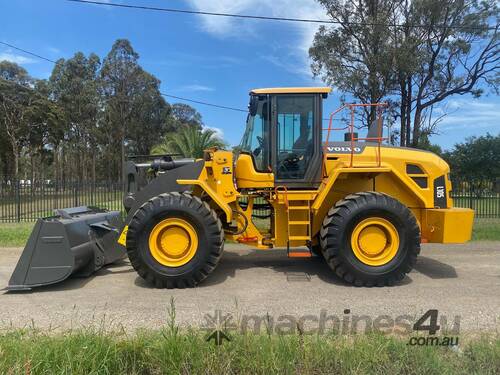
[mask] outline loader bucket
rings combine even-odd
[[[60,282],[71,276],[87,277],[102,267],[125,257],[127,252],[117,241],[122,225],[119,211],[108,211],[84,206],[58,210],[55,210],[55,216],[38,219],[31,234],[8,284],[7,290],[11,291],[20,290],[29,290],[33,288]]]

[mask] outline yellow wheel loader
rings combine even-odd
[[[221,259],[225,238],[265,251],[279,247],[286,247],[288,256],[297,258],[320,255],[340,278],[357,286],[382,286],[397,283],[414,267],[422,242],[441,243],[461,243],[470,240],[474,213],[471,209],[453,208],[449,167],[445,161],[430,152],[386,145],[384,141],[381,110],[384,104],[348,104],[342,108],[350,112],[351,123],[343,128],[333,127],[333,113],[327,128],[323,127],[322,103],[330,88],[277,88],[252,90],[245,133],[235,156],[233,152],[215,149],[206,150],[203,160],[177,159],[168,155],[152,159],[128,161],[125,172],[126,190],[123,202],[127,216],[121,223],[118,212],[108,212],[87,207],[59,210],[54,217],[39,219],[7,287],[12,290],[28,289],[61,281],[73,274],[86,275],[127,255],[134,269],[150,284],[160,288],[179,288],[196,286],[211,274]],[[355,111],[360,106],[372,106],[377,114],[365,138],[360,138],[354,125]],[[265,219],[256,218],[256,212],[264,207],[270,214]],[[339,130],[345,130],[341,142],[330,138]]]

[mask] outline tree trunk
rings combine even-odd
[[[57,183],[59,179],[59,148],[56,144],[56,146],[54,146],[54,152],[53,150],[54,155],[54,159],[53,176],[54,183],[56,193],[58,191],[58,187]]]
[[[121,160],[119,172],[119,179],[123,184],[123,171],[122,173],[125,163],[125,139],[124,128],[122,132],[121,145]]]
[[[413,133],[412,146],[414,147],[418,147],[419,143],[422,114],[422,109],[418,103],[415,110],[415,111],[413,127]]]
[[[124,118],[122,105],[120,105],[121,125],[122,130],[121,139],[121,160],[119,172],[119,181],[121,182],[122,188],[124,188],[123,171],[125,163],[125,148],[126,126],[126,122]]]
[[[35,173],[34,162],[34,158],[33,151],[32,151],[28,149],[28,152],[30,152],[30,157],[29,155],[30,162],[31,176],[31,182],[33,185],[33,183],[35,179]],[[31,186],[33,186],[32,184]]]
[[[61,148],[60,167],[61,189],[62,187],[62,190],[65,186],[66,176],[66,171],[65,167],[66,161],[65,162],[66,153],[65,153],[63,148]]]
[[[16,124],[12,122],[9,123],[7,119],[4,121],[6,132],[12,149],[12,153],[14,157],[14,176],[16,180],[17,181],[19,177],[19,164],[20,152],[18,143],[19,141],[16,136],[14,131],[13,128],[15,129]]]
[[[95,147],[93,147],[92,158],[92,172],[91,170],[92,176],[92,182],[93,186],[95,185],[96,181],[96,157],[97,151]]]
[[[19,154],[18,147],[13,145],[14,166],[14,176],[16,181],[18,180],[19,176]]]
[[[411,141],[410,139],[411,137],[411,124],[412,102],[412,77],[410,74],[407,79],[407,90],[406,88],[407,95],[406,106],[407,104],[406,113],[406,137],[405,146],[409,146]]]
[[[405,80],[400,80],[401,97],[400,108],[400,146],[403,146],[402,147],[406,145],[406,119],[408,115],[406,112],[407,107],[407,103],[405,102],[407,101],[406,82]]]

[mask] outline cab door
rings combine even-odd
[[[260,95],[258,96],[251,96],[250,109],[247,119],[246,129],[239,147],[239,153],[236,164],[236,180],[239,188],[270,188],[274,187],[274,176],[271,165],[271,132],[270,128],[271,106],[271,100],[268,95]]]
[[[317,187],[321,181],[321,162],[322,158],[321,139],[321,97],[317,94],[284,94],[272,96],[272,124],[271,128],[272,136],[272,162],[275,179],[275,184],[294,188],[313,189]]]

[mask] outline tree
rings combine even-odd
[[[381,0],[360,0],[355,2],[340,0],[319,0],[332,20],[339,22],[338,26],[321,27],[315,36],[310,52],[313,73],[321,76],[330,84],[338,87],[364,102],[376,102],[393,98],[399,108],[401,145],[411,145],[416,147],[433,131],[432,127],[424,129],[424,124],[436,124],[431,119],[432,108],[453,95],[481,95],[485,87],[498,88],[500,70],[498,28],[499,9],[495,0],[476,1],[450,0],[441,1],[427,0],[399,0],[395,1]]]
[[[500,135],[494,136],[488,134],[485,136],[468,138],[465,142],[456,144],[452,150],[444,154],[444,158],[449,162],[454,177],[462,181],[467,181],[478,193],[489,183],[495,182],[500,176]]]
[[[180,125],[187,125],[197,127],[201,129],[203,125],[201,114],[195,109],[187,104],[176,103],[172,105],[172,120],[174,128]]]
[[[22,160],[31,168],[30,175],[34,178],[45,170],[44,158],[50,154],[47,144],[51,131],[60,126],[63,113],[56,103],[50,99],[48,84],[46,80],[36,80],[29,76],[25,69],[12,62],[4,61],[0,63],[0,134],[2,138],[0,145],[0,150],[3,161],[4,172],[6,175],[12,173],[17,179],[22,172],[26,172],[26,168],[22,168]]]
[[[414,32],[419,36],[416,56],[420,57],[420,68],[414,72],[415,80],[413,129],[412,146],[418,146],[420,140],[421,128],[425,111],[453,95],[471,94],[477,98],[483,93],[483,89],[478,85],[482,84],[497,89],[500,70],[500,41],[498,37],[499,17],[498,3],[494,0],[476,1],[451,0],[443,1],[421,0],[414,3],[412,22],[426,26],[425,30]],[[491,20],[495,26],[490,25]]]
[[[390,42],[390,28],[384,25],[394,12],[395,2],[387,0],[381,1],[318,0],[332,20],[338,23],[339,27],[332,27],[320,26],[309,52],[312,62],[311,68],[315,76],[320,75],[329,84],[351,94],[364,103],[378,103],[388,94],[392,84],[392,55],[393,51]],[[374,123],[376,116],[376,107],[366,107],[365,112],[365,125],[370,125]]]
[[[7,176],[12,174],[12,166],[10,162],[12,158],[12,151],[3,125],[0,125],[0,164],[1,168],[0,170],[2,175]],[[0,116],[0,121],[4,122],[3,121],[2,116]]]
[[[127,149],[144,153],[148,153],[150,148],[168,128],[167,120],[169,112],[168,106],[162,97],[159,89],[160,81],[156,78],[142,69],[138,63],[139,56],[134,50],[128,40],[119,39],[113,45],[111,50],[104,60],[100,75],[100,80],[104,106],[103,120],[106,125],[103,129],[103,133],[106,155],[112,166],[112,174],[121,178],[121,173],[125,160]],[[116,162],[115,155],[121,155],[120,162]],[[111,170],[107,166],[106,171]]]
[[[23,148],[28,142],[30,130],[30,116],[33,110],[32,105],[36,105],[36,93],[33,92],[32,87],[34,80],[30,77],[25,69],[14,63],[3,60],[0,64],[0,108],[1,112],[0,116],[3,130],[9,143],[13,158],[13,172],[16,179],[19,177],[19,162]]]
[[[430,151],[435,154],[438,155],[442,156],[443,152],[441,147],[440,145],[431,143],[428,137],[422,137],[419,146],[420,149]]]
[[[107,133],[108,137],[108,154],[112,162],[114,158],[116,148],[119,148],[120,163],[112,163],[113,169],[121,171],[125,161],[126,134],[127,129],[131,122],[132,114],[135,109],[132,100],[141,70],[138,61],[139,56],[133,49],[129,41],[124,39],[118,39],[113,45],[111,50],[104,60],[100,75],[101,85],[105,108],[105,120],[108,125]],[[122,176],[119,171],[118,176]]]
[[[51,179],[51,171],[56,181],[65,181],[70,178],[95,181],[99,178],[114,179],[121,178],[122,165],[126,154],[150,154],[152,149],[166,134],[175,133],[185,128],[196,129],[196,135],[189,138],[195,150],[217,145],[222,145],[222,141],[202,130],[203,124],[200,113],[188,105],[167,103],[160,91],[160,80],[139,65],[139,56],[127,40],[117,40],[102,62],[98,56],[92,53],[88,55],[78,52],[71,58],[57,60],[49,80],[37,80],[30,77],[27,71],[18,65],[8,62],[0,62],[0,167],[3,174],[30,174],[33,178],[38,174]],[[186,153],[200,155],[200,151]]]
[[[160,81],[152,75],[146,72],[141,70],[139,79],[140,83],[132,100],[136,109],[132,115],[130,124],[126,133],[127,152],[134,154],[149,154],[151,149],[166,132],[175,131],[177,127],[170,121],[171,113],[171,107],[161,95],[159,89]]]
[[[31,162],[31,169],[36,168],[43,177],[50,178],[50,171],[48,167],[52,166],[53,177],[58,178],[58,159],[57,146],[65,140],[65,136],[64,131],[67,127],[67,117],[64,109],[60,107],[56,101],[52,99],[50,83],[46,80],[38,80],[35,85],[35,89],[38,94],[37,96],[40,105],[33,106],[32,119],[32,123],[37,130],[32,138],[29,142]],[[39,156],[38,167],[33,161],[35,155]]]
[[[153,154],[178,154],[184,157],[188,157],[199,158],[203,157],[203,151],[212,147],[224,148],[226,145],[221,139],[217,137],[215,131],[208,128],[202,129],[192,126],[183,126],[176,132],[167,134],[161,143],[153,148]]]
[[[75,175],[82,179],[88,175],[88,165],[87,160],[91,159],[90,168],[90,174],[95,182],[96,168],[97,141],[96,126],[98,119],[100,100],[98,89],[98,74],[100,66],[100,60],[98,56],[92,53],[87,57],[81,52],[77,52],[72,58],[67,60],[61,59],[57,61],[49,80],[50,97],[56,101],[65,114],[65,122],[63,131],[68,153],[70,157],[67,168],[72,169]],[[60,143],[63,139],[53,138],[55,160],[57,169],[58,154],[60,150]]]

